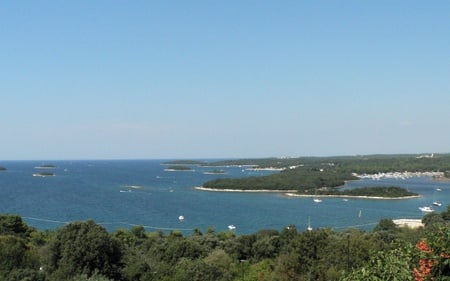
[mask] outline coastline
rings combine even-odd
[[[315,195],[303,194],[289,193],[285,193],[286,196],[293,197],[304,197],[309,198],[307,197],[314,198],[335,198],[356,199],[360,199],[389,200],[395,200],[412,199],[419,198],[422,196],[418,195],[409,196],[397,197],[390,197],[370,196],[365,196],[345,195]]]
[[[397,226],[402,227],[416,228],[423,227],[424,225],[421,219],[394,219],[393,221]]]
[[[420,198],[420,195],[409,196],[399,197],[389,197],[367,196],[363,196],[341,195],[319,195],[299,194],[295,193],[297,190],[255,190],[233,189],[218,189],[202,187],[194,187],[194,189],[203,191],[220,192],[235,192],[258,193],[282,193],[288,197],[293,197],[316,198],[337,198],[354,199],[358,199],[391,200],[398,200],[411,199]]]
[[[233,189],[218,189],[202,187],[194,187],[194,189],[203,191],[220,192],[237,192],[256,193],[278,193],[295,192],[295,190],[257,190]]]

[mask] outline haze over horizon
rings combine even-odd
[[[284,2],[262,1],[133,1],[129,2],[93,1],[11,1],[0,4],[0,94],[0,129],[1,135],[0,160],[154,159],[201,158],[246,158],[385,154],[448,153],[450,141],[450,38],[449,1],[288,1]]]

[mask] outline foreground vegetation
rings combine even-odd
[[[444,176],[450,177],[450,154],[432,155],[434,156],[410,155],[382,155],[343,157],[318,157],[284,158],[249,159],[224,161],[209,163],[209,165],[252,165],[259,168],[284,168],[281,172],[266,176],[241,178],[225,178],[217,179],[204,183],[203,186],[207,188],[222,189],[231,189],[254,190],[266,189],[273,190],[296,190],[300,193],[310,194],[319,189],[327,188],[327,192],[330,194],[336,193],[335,189],[345,184],[345,181],[358,179],[357,174],[371,174],[401,172],[442,172]]]
[[[384,219],[370,232],[351,229],[340,233],[329,229],[320,229],[309,231],[300,231],[291,225],[282,230],[264,230],[248,235],[236,235],[233,231],[216,233],[212,228],[203,233],[198,229],[186,236],[176,230],[168,233],[147,231],[140,225],[129,230],[121,229],[109,233],[101,226],[92,221],[74,222],[54,231],[39,231],[26,225],[20,217],[15,215],[0,215],[0,280],[65,280],[82,281],[132,280],[193,281],[197,280],[232,281],[242,280],[255,281],[315,280],[448,280],[450,276],[450,206],[442,214],[430,214],[424,217],[425,227],[417,229],[399,228],[389,219]]]

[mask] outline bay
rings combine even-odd
[[[7,167],[6,171],[0,172],[0,213],[19,214],[30,225],[42,230],[58,228],[69,222],[90,219],[112,231],[119,228],[130,228],[136,225],[142,225],[149,231],[160,230],[164,231],[179,230],[189,234],[194,228],[205,232],[211,226],[217,231],[228,231],[228,225],[234,225],[238,234],[254,233],[262,229],[273,229],[280,230],[289,225],[294,225],[300,230],[306,229],[309,221],[314,229],[328,227],[337,230],[344,230],[351,227],[370,230],[383,218],[395,219],[400,218],[420,219],[424,215],[417,207],[429,205],[434,201],[442,201],[442,207],[433,207],[438,211],[444,211],[450,199],[450,183],[438,181],[428,177],[418,177],[406,179],[387,179],[377,180],[367,179],[348,182],[345,187],[350,188],[362,186],[401,186],[420,194],[421,198],[402,200],[375,200],[328,198],[323,199],[322,203],[316,203],[310,198],[294,198],[275,193],[206,192],[193,189],[206,181],[220,177],[237,177],[267,175],[275,171],[253,171],[243,167],[220,167],[226,174],[204,174],[216,168],[193,165],[191,171],[164,171],[168,166],[162,164],[168,160],[99,160],[95,161],[1,161],[0,166]],[[32,176],[42,170],[35,168],[44,164],[54,165],[55,169],[48,169],[44,171],[55,173],[50,177]],[[180,215],[184,216],[184,221],[179,220]]]

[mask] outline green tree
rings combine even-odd
[[[426,228],[434,227],[435,226],[444,224],[446,221],[443,217],[443,215],[442,214],[438,214],[433,212],[426,215],[422,218],[422,222]]]
[[[450,205],[448,205],[446,211],[445,211],[441,213],[441,217],[446,221],[450,221]]]
[[[447,225],[441,225],[434,228],[429,229],[426,235],[426,239],[427,243],[431,250],[429,254],[431,259],[435,262],[432,270],[432,275],[434,278],[434,280],[450,280],[450,227]]]
[[[95,273],[90,276],[89,276],[86,274],[82,274],[74,277],[69,280],[71,281],[112,281],[112,279],[107,278],[107,277],[97,273],[98,272],[93,272]]]
[[[4,235],[0,237],[0,278],[13,275],[17,275],[20,271],[23,274],[24,269],[29,272],[32,271],[36,272],[39,268],[39,259],[36,250],[27,245],[26,241],[22,238],[10,235]]]
[[[103,275],[110,278],[117,278],[121,259],[121,252],[117,240],[113,239],[104,228],[96,224],[92,221],[76,222],[69,224],[58,230],[54,239],[49,246],[45,269],[51,277],[50,280],[68,280],[70,277],[82,274],[90,276],[96,273]]]
[[[9,235],[7,234],[18,236],[24,238],[29,238],[30,234],[34,231],[34,229],[29,227],[22,219],[20,216],[16,215],[0,215],[0,235]]]
[[[210,266],[210,271],[217,281],[227,281],[232,280],[235,267],[233,260],[224,250],[220,249],[216,249],[209,253],[209,255],[202,260]]]
[[[342,281],[414,281],[412,265],[412,245],[403,245],[395,248],[395,249],[387,251],[381,251],[376,254],[366,263],[361,267],[346,276],[340,280]]]
[[[381,219],[374,229],[374,232],[395,232],[397,229],[397,227],[395,223],[390,219]]]

